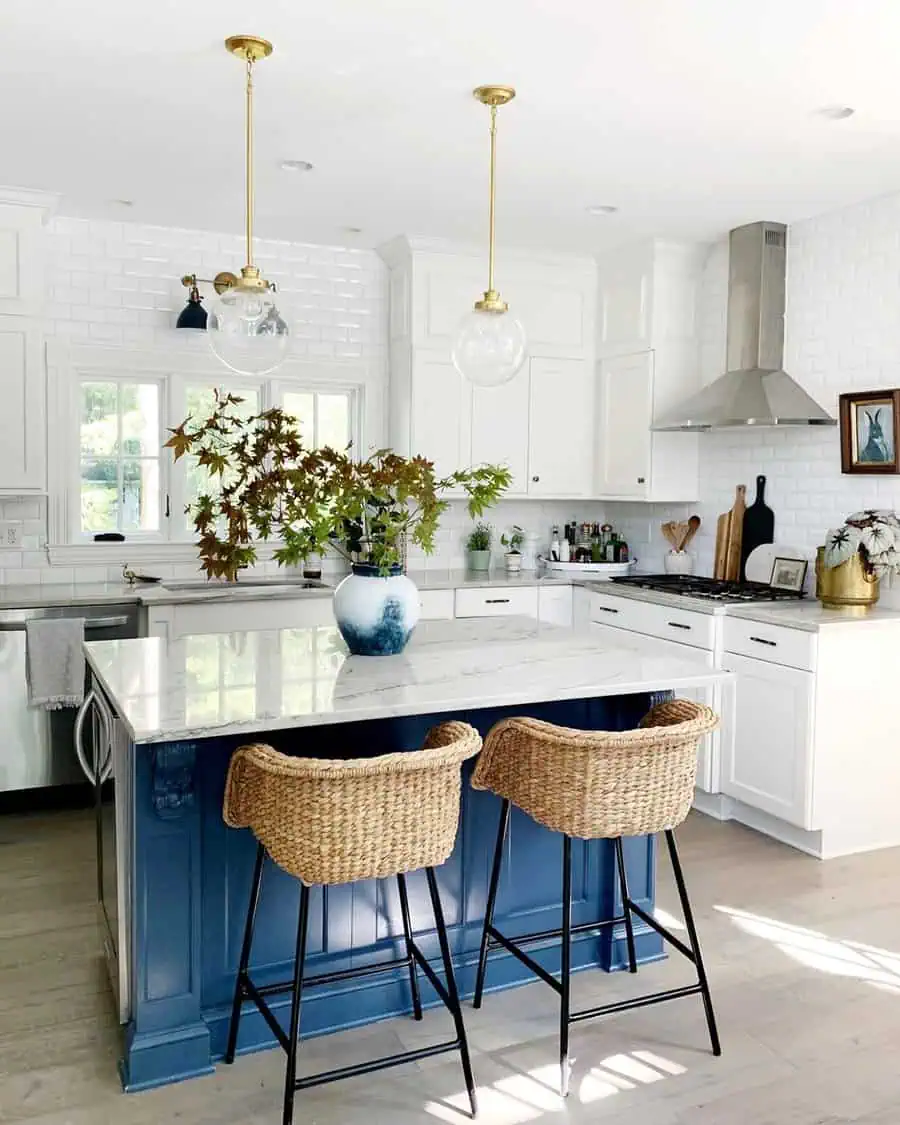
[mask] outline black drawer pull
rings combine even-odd
[[[749,639],[754,642],[768,646],[773,647],[777,647],[777,642],[767,639],[755,636],[751,636]]]
[[[601,611],[613,614],[618,614],[619,610],[618,609],[605,606],[601,605],[598,605],[593,608]]]
[[[685,624],[671,621],[667,622],[670,627],[683,630],[690,631],[692,628],[692,626]]]
[[[511,600],[508,598],[496,598],[490,599],[485,599],[485,604],[508,604]]]

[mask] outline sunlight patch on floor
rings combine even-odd
[[[537,1120],[545,1115],[565,1113],[567,1104],[575,1103],[584,1105],[685,1073],[687,1068],[650,1051],[637,1050],[609,1056],[574,1083],[568,1099],[559,1096],[559,1066],[552,1064],[500,1079],[491,1085],[478,1087],[479,1115],[479,1125],[516,1125]],[[439,1102],[426,1102],[425,1111],[431,1117],[457,1125],[469,1119],[467,1093],[453,1095]]]
[[[876,987],[889,991],[900,991],[900,954],[864,943],[838,939],[811,929],[786,923],[727,906],[717,905],[716,910],[730,917],[735,924],[745,932],[771,942],[787,955],[805,966],[834,975],[861,980]]]

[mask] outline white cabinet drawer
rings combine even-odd
[[[669,640],[706,650],[713,650],[715,642],[715,615],[645,602],[637,602],[637,611],[633,618],[635,622],[630,627],[661,639]]]
[[[499,587],[477,588],[466,587],[456,590],[455,603],[455,617],[480,617],[518,615],[523,615],[538,618],[538,587]]]
[[[611,625],[707,650],[714,649],[715,619],[713,615],[675,608],[592,591],[590,609],[592,622]]]
[[[608,625],[619,628],[628,629],[637,629],[637,623],[639,616],[640,603],[629,599],[592,591],[590,595],[590,621],[594,623]]]
[[[811,671],[815,668],[817,637],[815,633],[726,616],[724,624],[724,651],[795,668]]]
[[[450,588],[440,590],[419,590],[420,620],[449,619],[454,618],[454,591]]]
[[[212,634],[271,629],[316,627],[334,624],[331,596],[317,596],[306,598],[269,599],[228,601],[217,598],[204,602],[180,604],[171,607],[172,616],[168,626],[170,638],[193,634]]]

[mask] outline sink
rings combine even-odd
[[[160,584],[167,590],[184,592],[199,591],[212,593],[221,592],[258,590],[272,592],[314,590],[330,589],[323,581],[307,579],[262,578],[260,579],[245,579],[234,581],[219,579],[198,579],[165,581]]]

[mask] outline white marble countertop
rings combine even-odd
[[[0,610],[41,607],[96,605],[115,603],[140,603],[141,589],[124,583],[51,583],[40,585],[0,585]]]
[[[395,657],[350,657],[335,627],[188,636],[168,642],[159,637],[86,643],[87,660],[136,743],[146,743],[237,734],[251,736],[265,731],[416,714],[451,713],[474,708],[690,688],[730,679],[730,674],[711,670],[701,659],[649,656],[600,638],[523,618],[429,621],[420,625],[405,653]]]
[[[861,611],[854,608],[827,608],[815,599],[805,599],[801,602],[761,603],[728,607],[726,616],[813,632],[829,626],[853,624],[862,626],[868,624],[900,623],[900,610],[875,605],[869,609]]]

